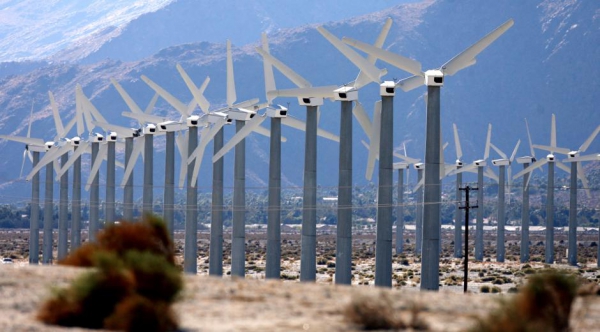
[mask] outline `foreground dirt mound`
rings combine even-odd
[[[384,290],[372,287],[351,287],[258,280],[241,280],[191,276],[186,276],[182,301],[175,305],[175,309],[180,317],[182,329],[188,331],[204,330],[209,331],[335,331],[358,330],[359,326],[353,325],[344,316],[344,308],[353,298],[366,297],[373,299],[385,296],[399,315],[408,317],[417,309],[419,317],[431,331],[459,331],[468,329],[475,322],[475,318],[489,312],[497,306],[499,297],[512,295],[469,294],[465,295],[446,292],[434,293],[414,291],[414,288],[395,290]],[[64,286],[86,270],[59,266],[32,266],[4,265],[0,268],[0,331],[66,331],[66,329],[44,325],[35,320],[35,315],[43,300],[49,296],[52,288]],[[600,297],[577,298],[571,316],[571,325],[575,331],[589,331],[600,329]],[[85,331],[82,329],[70,329],[67,331]]]

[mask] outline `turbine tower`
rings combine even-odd
[[[421,290],[439,290],[439,284],[440,205],[441,197],[440,166],[441,139],[440,112],[440,89],[443,85],[445,76],[451,76],[463,69],[476,63],[476,56],[486,48],[514,24],[512,18],[470,47],[450,60],[438,69],[421,72],[420,63],[416,62],[408,66],[404,58],[392,53],[369,45],[364,43],[345,38],[349,44],[397,67],[412,73],[416,75],[403,80],[389,87],[399,87],[405,91],[411,90],[424,84],[428,86],[427,101],[427,125],[426,132],[424,218],[426,222],[423,233],[423,258],[421,268],[422,273]],[[382,141],[392,137],[382,137]],[[384,123],[389,120],[382,117]],[[382,166],[380,162],[380,170]]]
[[[505,200],[506,178],[506,167],[508,167],[509,189],[511,186],[512,180],[511,169],[511,165],[515,157],[521,140],[518,140],[512,153],[510,158],[492,143],[490,145],[501,157],[501,159],[496,159],[492,160],[492,164],[499,167],[499,171],[498,182],[499,186],[498,195],[497,234],[496,253],[496,262],[504,262],[505,258],[505,224],[506,220],[505,211]]]

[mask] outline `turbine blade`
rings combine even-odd
[[[110,78],[111,82],[118,92],[121,97],[125,102],[131,111],[131,112],[136,113],[143,113],[140,107],[134,101],[130,96],[114,78]],[[155,98],[156,96],[158,94],[155,94]]]
[[[206,129],[203,130],[202,135],[200,142],[196,148],[193,153],[196,161],[194,165],[192,176],[192,183],[196,183],[203,158],[204,152],[208,144],[221,129],[226,122],[226,120],[222,119],[213,126],[210,130]]]
[[[577,165],[577,176],[582,182],[583,188],[588,198],[591,198],[591,192],[588,181],[581,163],[578,162]]]
[[[525,121],[527,133],[530,150],[531,156],[534,157],[535,157],[535,154],[532,142],[530,133],[527,119],[525,117]]]
[[[35,174],[42,168],[51,162],[52,162],[62,155],[61,151],[60,151],[62,147],[53,147],[53,148],[46,152],[43,157],[39,160],[38,164],[32,169],[26,178],[27,181],[30,181]]]
[[[226,67],[227,75],[227,104],[230,108],[234,104],[237,98],[236,93],[234,75],[233,67],[233,63],[231,49],[231,44],[230,40],[227,40],[227,69]]]
[[[459,137],[457,127],[455,123],[453,123],[454,137],[456,152],[457,161],[461,159],[463,155]]]
[[[524,175],[525,174],[533,172],[536,169],[541,167],[548,162],[547,159],[544,158],[537,161],[525,168],[519,172],[514,176],[514,179],[516,179]]]
[[[490,143],[490,147],[503,159],[508,159],[507,155],[504,153],[497,147],[492,143]]]
[[[204,90],[210,79],[208,76],[203,83],[204,89],[196,87],[196,86],[192,80],[180,64],[176,64],[176,67],[180,75],[183,79],[186,85],[192,94],[196,103],[204,113],[208,113],[208,111],[210,104],[201,91]],[[188,116],[192,114],[190,113],[185,115]]]
[[[488,123],[488,128],[486,141],[484,153],[484,160],[487,160],[489,156],[489,152],[490,148],[491,140],[492,127],[491,122],[489,125]]]
[[[187,106],[157,84],[144,75],[142,74],[141,79],[157,93],[164,99],[172,106],[183,116],[187,116]]]
[[[41,139],[35,138],[16,136],[0,135],[0,138],[8,140],[22,143],[30,145],[41,146],[43,146],[45,142]]]
[[[495,172],[490,168],[488,167],[486,167],[484,171],[484,175],[489,178],[497,182],[499,181],[499,179]]]
[[[556,139],[556,125],[555,114],[552,114],[551,121],[551,140],[550,145],[551,147],[555,147],[557,146]],[[551,152],[553,152],[552,150]]]
[[[265,92],[276,90],[276,85],[273,70],[273,66],[269,60],[263,57],[263,70],[265,82]],[[262,33],[261,37],[262,39],[262,50],[265,52],[270,54],[269,46],[267,37],[266,33]],[[268,102],[271,103],[272,99],[267,98]]]
[[[585,152],[592,142],[600,132],[600,125],[598,125],[594,131],[592,133],[581,146],[579,149],[580,152]]]
[[[24,150],[23,153],[22,160],[22,164],[19,177],[20,179],[23,175],[23,171],[26,157],[28,150]]]
[[[86,191],[90,191],[89,190],[94,179],[99,170],[101,165],[105,158],[107,151],[108,144],[102,144],[99,149],[98,152],[96,159],[93,164],[89,175],[88,178],[85,188]]]
[[[129,160],[127,160],[127,166],[125,169],[123,177],[121,183],[121,187],[124,187],[128,181],[131,174],[139,157],[142,153],[144,147],[145,137],[146,136],[142,136],[135,139],[134,140],[133,148]]]
[[[179,181],[179,188],[183,188],[185,181],[187,177],[188,155],[188,141],[189,131],[185,131],[176,136],[176,142],[181,158],[180,166]]]
[[[556,166],[569,174],[570,174],[570,170],[571,171],[569,167],[563,163],[557,160],[555,162]]]
[[[290,68],[279,60],[270,54],[266,52],[262,49],[257,47],[256,50],[263,58],[263,59],[267,60],[285,76],[291,81],[299,88],[305,88],[313,86],[305,79]]]
[[[517,152],[520,145],[520,138],[517,142],[513,151],[510,158],[510,162],[512,163],[512,161],[513,161],[515,157]]]
[[[398,68],[414,75],[422,76],[421,63],[415,60],[407,58],[397,54],[391,52],[357,40],[351,38],[343,37],[343,42],[352,46],[364,52],[374,56],[379,59],[388,63]]]
[[[423,186],[425,177],[422,177],[421,179],[413,189],[412,191],[415,192],[421,188]]]
[[[392,19],[388,18],[385,23],[378,37],[373,45],[378,48],[382,48],[383,45],[391,27],[392,23]],[[370,78],[361,70],[355,80],[354,87],[359,88],[371,82]],[[377,59],[374,55],[368,54],[367,61],[371,64],[375,64]]]
[[[325,38],[339,51],[349,60],[357,67],[369,77],[372,82],[379,82],[381,77],[388,71],[383,71],[376,67],[366,59],[361,56],[348,46],[324,28],[321,26],[317,28],[318,32]]]
[[[441,68],[445,75],[454,75],[459,71],[475,63],[477,55],[480,53],[510,28],[515,22],[511,19],[510,19],[465,50],[444,64]]]
[[[214,155],[212,159],[213,163],[217,161],[225,154],[234,147],[241,141],[249,134],[253,131],[255,131],[266,118],[266,116],[256,116],[246,123],[244,127],[237,132],[223,147],[223,148]]]
[[[150,114],[154,108],[160,94],[156,93],[154,95],[147,106],[144,112],[146,114]]]
[[[373,120],[371,132],[370,143],[365,176],[367,180],[371,181],[374,170],[375,165],[375,161],[379,156],[380,137],[381,117],[381,101],[377,101],[374,107]]]
[[[53,93],[49,90],[48,93],[52,110],[54,119],[57,136],[55,139],[56,141],[59,137],[60,138],[65,136],[65,129],[59,114],[58,107],[57,107]]]
[[[570,152],[570,149],[550,146],[537,144],[533,144],[533,147],[539,149],[543,150],[548,151],[551,153],[558,153],[566,155]]]
[[[321,87],[297,88],[279,90],[271,91],[267,92],[268,98],[283,97],[314,98],[333,98],[335,94],[334,95],[334,90],[336,90],[338,86],[325,86]]]
[[[56,178],[57,182],[63,174],[68,171],[68,170],[80,156],[88,150],[89,144],[88,142],[82,142],[82,146],[81,144],[74,152],[64,165],[61,165],[60,169],[57,170],[57,174]]]
[[[363,130],[367,137],[371,137],[371,122],[368,116],[361,103],[357,100],[354,108],[353,109],[353,114],[356,119]]]
[[[32,101],[32,108],[31,106],[29,121],[27,134],[27,138],[30,138],[31,130],[32,121],[33,117],[33,110],[34,104]]]
[[[407,92],[412,90],[423,85],[424,85],[425,79],[421,76],[413,76],[406,78],[396,83],[396,87],[398,87],[404,91]]]

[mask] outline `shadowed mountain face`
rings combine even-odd
[[[383,11],[324,25],[335,35],[373,42],[386,17],[392,17],[394,22],[384,48],[421,61],[424,69],[435,69],[510,18],[514,18],[515,26],[477,57],[477,64],[447,79],[442,90],[442,128],[444,141],[452,142],[444,154],[449,163],[455,159],[451,123],[457,123],[464,153],[463,161],[468,163],[483,156],[487,123],[493,123],[492,142],[509,155],[518,139],[523,140],[518,155],[529,154],[523,118],[528,118],[534,143],[549,144],[551,113],[557,116],[558,146],[577,149],[600,122],[593,100],[600,92],[598,59],[600,55],[600,8],[594,1],[540,1],[534,2],[488,1],[484,7],[478,0],[440,1],[395,6]],[[123,62],[115,60],[93,61],[92,55],[85,60],[91,64],[52,63],[24,75],[6,77],[0,81],[0,134],[26,135],[29,111],[34,101],[34,121],[32,134],[49,140],[55,135],[47,93],[48,89],[54,91],[64,122],[74,116],[74,84],[81,84],[85,92],[108,120],[123,125],[138,126],[119,114],[128,108],[110,84],[110,77],[116,78],[143,108],[152,97],[153,91],[138,78],[144,74],[187,103],[192,97],[174,67],[179,62],[199,85],[206,76],[212,78],[205,94],[214,109],[225,104],[225,47],[223,43],[198,42],[176,45],[190,40],[174,40],[171,46],[139,61]],[[316,86],[351,82],[359,71],[319,34],[312,25],[275,31],[269,35],[272,53]],[[407,93],[398,90],[394,104],[394,144],[400,152],[404,141],[410,156],[424,158],[425,105],[423,99],[426,89],[422,87]],[[254,50],[255,44],[234,44],[234,62],[238,102],[256,97],[265,99],[261,59]],[[23,144],[1,141],[0,146],[6,159],[0,160],[0,194],[7,200],[28,200],[29,184],[17,181]],[[284,186],[302,185],[304,133],[284,126],[283,133],[289,140],[282,146]],[[249,187],[264,187],[268,177],[268,138],[254,134],[247,138],[247,178]],[[337,186],[338,147],[335,142],[318,139],[318,183],[323,186]],[[356,185],[365,185],[364,173],[367,151],[359,141],[368,139],[355,120],[354,127],[354,180]],[[339,131],[339,104],[327,101],[321,109],[320,126],[335,133]],[[370,116],[375,101],[379,99],[377,84],[370,84],[360,91],[359,98]],[[212,145],[208,146],[201,171],[200,188],[210,189]],[[140,41],[123,32],[115,41],[115,49],[135,51]],[[156,185],[163,182],[163,139],[157,138]],[[168,19],[143,23],[148,14],[129,26],[140,31],[151,31],[158,25],[168,25]],[[276,99],[275,102],[289,107],[292,115],[303,119],[306,111],[293,99]],[[405,78],[408,74],[379,61],[377,65],[388,69],[387,80]],[[179,118],[166,102],[159,99],[156,112]],[[231,185],[233,153],[226,155],[226,186]],[[289,88],[293,85],[284,77],[276,73],[277,88]],[[195,21],[195,17],[182,16],[178,24]],[[587,152],[598,152],[600,145],[597,139]],[[110,42],[101,47],[109,52],[98,57],[110,57]],[[168,6],[153,15],[167,15]],[[226,140],[235,130],[227,127]],[[244,33],[235,29],[230,32],[232,36]],[[260,36],[257,30],[253,39],[258,41]],[[135,178],[142,175],[141,164]],[[537,158],[547,154],[539,150]],[[492,152],[491,159],[499,157]]]

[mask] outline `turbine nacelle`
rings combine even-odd
[[[549,162],[554,162],[555,160],[555,156],[553,154],[549,154],[546,156],[546,160]]]
[[[226,113],[220,112],[211,112],[206,115],[208,123],[214,124],[219,122],[220,121],[224,118],[226,118],[226,124],[231,124],[233,120],[228,117]]]
[[[118,137],[117,133],[115,132],[109,132],[109,134],[107,136],[107,141],[110,142],[116,142]]]
[[[267,108],[266,113],[267,116],[273,118],[286,118],[287,116],[288,109],[282,106],[277,107],[279,108],[275,108],[271,107]]]
[[[568,158],[574,158],[578,156],[579,155],[579,151],[570,151],[568,154]]]
[[[156,133],[157,132],[157,128],[156,125],[152,124],[148,124],[144,127],[143,132],[146,135],[152,135]]]
[[[425,75],[425,85],[430,86],[443,86],[444,79],[444,75],[442,71],[440,70],[429,70],[424,73]]]
[[[521,157],[517,158],[517,163],[521,164],[530,163],[528,164],[535,162],[536,160],[536,158],[531,156],[523,156],[525,157]]]
[[[323,98],[319,97],[300,97],[302,98],[298,98],[298,101],[299,105],[304,106],[319,106],[323,105]]]
[[[482,159],[474,161],[474,165],[478,167],[482,167],[486,166],[487,163],[486,162],[484,159]]]
[[[69,141],[70,145],[75,146],[79,146],[81,141],[80,137],[76,136],[77,137],[74,137]]]
[[[409,164],[404,162],[395,162],[397,163],[393,163],[393,169],[397,170],[400,169],[407,169],[409,166]]]
[[[385,96],[392,96],[392,98],[395,94],[395,91],[396,83],[392,81],[386,81],[380,84],[380,94],[382,97]]]
[[[413,165],[415,169],[420,170],[420,169],[424,169],[425,168],[425,164],[423,163],[417,163]]]
[[[254,111],[241,108],[236,108],[234,109],[230,109],[228,112],[228,118],[230,118],[234,120],[243,121],[248,121],[253,118],[256,114],[256,112]]]
[[[50,150],[54,147],[55,147],[55,142],[51,141],[49,141],[44,143],[45,151],[49,151]]]
[[[462,167],[463,166],[463,162],[459,159],[458,158],[455,162],[455,166],[458,168]]]
[[[339,101],[354,101],[358,100],[358,90],[353,87],[342,87],[335,90],[334,91],[334,100]]]
[[[97,143],[105,141],[104,140],[104,136],[101,134],[97,133],[93,133],[91,139],[93,143]]]
[[[492,160],[492,164],[495,166],[507,166],[511,165],[511,161],[508,159],[495,159],[497,160]]]
[[[180,122],[172,121],[166,121],[157,124],[158,126],[158,130],[162,132],[170,132],[174,131],[183,130],[185,129],[186,125]]]

